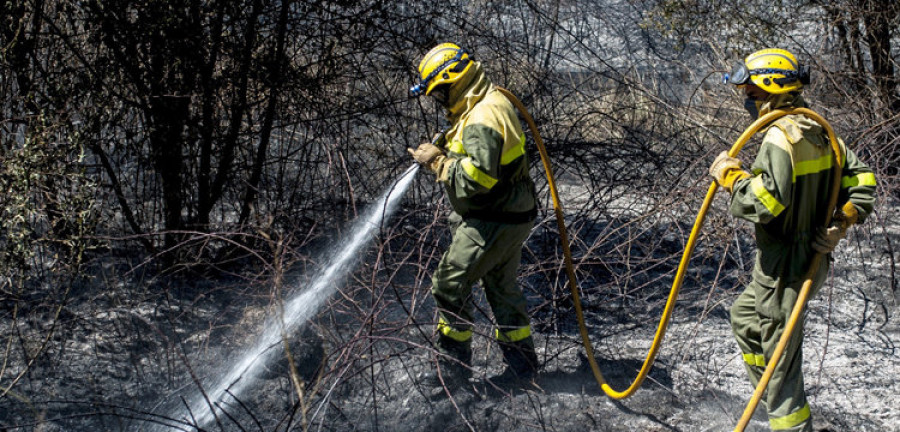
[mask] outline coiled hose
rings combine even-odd
[[[533,119],[519,99],[506,88],[497,87],[520,112],[528,125],[540,154],[549,186],[563,250],[569,286],[586,355],[595,379],[606,395],[614,399],[623,399],[632,395],[640,386],[648,374],[656,357],[667,329],[682,282],[700,230],[705,219],[706,214],[718,188],[715,182],[711,183],[697,216],[686,245],[662,315],[659,322],[655,336],[640,371],[629,387],[621,391],[615,390],[607,383],[594,358],[593,349],[585,322],[563,215],[548,154]],[[840,167],[842,162],[838,143],[831,127],[821,116],[806,108],[796,108],[791,110],[775,110],[757,119],[741,135],[729,151],[729,156],[735,157],[750,138],[762,128],[778,118],[791,114],[803,114],[824,126],[828,132],[832,147],[837,161],[835,178],[830,197],[826,227],[830,222],[840,185]],[[805,303],[816,270],[821,259],[821,254],[816,254],[809,272],[782,338],[744,414],[748,421],[756,407],[793,330]],[[735,431],[743,431],[746,421],[743,426],[739,424]]]

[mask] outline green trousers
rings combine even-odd
[[[781,337],[802,285],[802,280],[791,282],[778,281],[774,287],[767,287],[754,278],[735,302],[731,309],[731,322],[734,334],[742,352],[747,372],[754,387],[759,382],[767,364]],[[812,428],[811,415],[804,388],[802,369],[803,316],[801,316],[781,359],[775,369],[762,400],[767,408],[771,429],[775,431],[810,432]],[[826,278],[828,267],[827,260],[823,260],[823,265],[819,270],[811,288],[810,298],[821,288]]]
[[[509,224],[472,219],[463,220],[453,213],[450,220],[453,233],[450,247],[444,254],[432,279],[432,293],[439,312],[438,333],[438,348],[447,345],[455,347],[449,352],[459,358],[470,345],[472,333],[472,286],[480,280],[498,326],[496,337],[500,342],[525,345],[533,351],[533,344],[525,297],[516,282],[524,242],[530,233],[534,223]]]

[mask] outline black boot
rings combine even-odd
[[[436,368],[427,371],[421,376],[420,381],[422,385],[434,390],[432,396],[442,393],[444,388],[453,389],[467,383],[472,374],[470,365],[472,354],[469,342],[459,342],[443,336],[439,336],[436,345],[439,351]]]
[[[451,360],[444,360],[438,359],[436,366],[423,373],[420,378],[420,383],[430,390],[436,389],[438,394],[442,393],[444,388],[452,390],[467,384],[472,375],[470,367]]]
[[[500,386],[521,386],[529,383],[533,381],[537,374],[538,366],[538,361],[533,344],[533,339],[529,337],[525,340],[513,343],[507,343],[501,342],[500,345],[507,367],[503,373],[491,379],[491,381]]]

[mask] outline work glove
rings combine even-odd
[[[438,147],[430,143],[424,143],[419,145],[417,149],[407,148],[408,151],[416,162],[437,174],[439,179],[443,176],[444,167],[447,161],[447,158],[442,150]]]
[[[854,205],[848,201],[835,214],[832,221],[828,227],[819,227],[813,240],[812,247],[816,252],[823,254],[827,254],[832,252],[840,241],[845,237],[847,229],[858,221],[858,212]]]
[[[823,227],[818,227],[812,245],[813,250],[819,253],[824,254],[831,253],[840,241],[845,235],[847,231],[833,221],[827,228]]]
[[[728,155],[727,151],[723,151],[715,158],[709,169],[709,173],[715,180],[718,185],[726,189],[731,194],[734,184],[737,180],[750,177],[749,173],[741,169],[741,161]]]

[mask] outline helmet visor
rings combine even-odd
[[[750,72],[746,66],[743,62],[738,62],[734,67],[731,73],[724,76],[723,82],[732,84],[736,85],[740,85],[747,84],[750,78]]]

